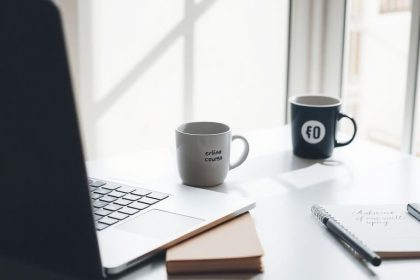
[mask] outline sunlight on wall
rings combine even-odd
[[[89,12],[85,13],[84,23],[89,16],[89,30],[82,34],[81,52],[85,52],[81,60],[81,79],[91,79],[90,86],[81,87],[82,103],[82,124],[86,141],[85,145],[89,159],[104,157],[140,150],[154,148],[174,148],[174,129],[182,122],[196,120],[208,120],[225,122],[231,126],[234,132],[278,125],[284,123],[284,106],[285,98],[288,0],[245,1],[241,0],[222,1],[218,0],[118,0],[91,0]]]

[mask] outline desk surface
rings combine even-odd
[[[420,260],[402,260],[384,261],[380,267],[373,267],[359,261],[345,248],[319,225],[310,212],[311,204],[346,204],[405,203],[420,200],[420,160],[382,146],[358,140],[346,147],[335,149],[333,157],[321,161],[300,159],[292,155],[289,128],[283,128],[263,130],[244,134],[249,140],[251,149],[249,157],[243,165],[231,171],[224,184],[208,190],[236,194],[255,198],[257,207],[251,211],[263,246],[265,250],[264,263],[265,273],[256,275],[215,275],[203,276],[198,279],[367,279],[371,278],[388,279],[417,279],[420,275]],[[149,186],[161,184],[180,184],[176,168],[175,149],[166,151],[149,151],[128,156],[124,156],[105,161],[93,161],[88,163],[88,170],[91,176],[143,183]],[[167,279],[163,254],[123,275],[120,279]]]

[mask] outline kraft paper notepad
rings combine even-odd
[[[167,250],[166,257],[166,264],[168,273],[172,274],[222,272],[263,272],[262,263],[261,259],[263,252],[251,215],[248,212],[234,219],[224,223],[201,234],[185,241]]]
[[[334,219],[349,231],[369,248],[374,251],[383,258],[420,258],[420,222],[406,212],[406,205],[348,205],[347,206],[325,205],[320,206]]]

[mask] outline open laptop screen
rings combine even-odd
[[[1,182],[0,211],[2,215],[0,235],[0,254],[6,256],[69,273],[94,278],[102,276],[102,270],[87,185],[87,180],[78,127],[63,36],[60,16],[55,6],[48,0],[3,0],[0,4],[0,130],[0,172]]]

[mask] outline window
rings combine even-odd
[[[417,1],[403,0],[338,0],[334,1],[284,0],[234,0],[228,1],[202,0],[55,0],[63,4],[66,22],[72,19],[79,24],[65,24],[66,28],[74,25],[77,30],[66,31],[78,40],[68,40],[71,51],[71,59],[80,61],[76,73],[78,85],[78,98],[86,147],[90,159],[131,151],[163,147],[173,148],[173,130],[181,122],[197,120],[213,120],[227,123],[236,131],[276,126],[285,123],[287,114],[287,97],[294,94],[313,93],[341,96],[344,102],[343,110],[356,118],[359,126],[359,138],[411,152],[417,86],[420,16],[420,5]],[[417,129],[416,146],[415,151],[420,151],[420,129]],[[343,131],[351,129],[344,124]]]

